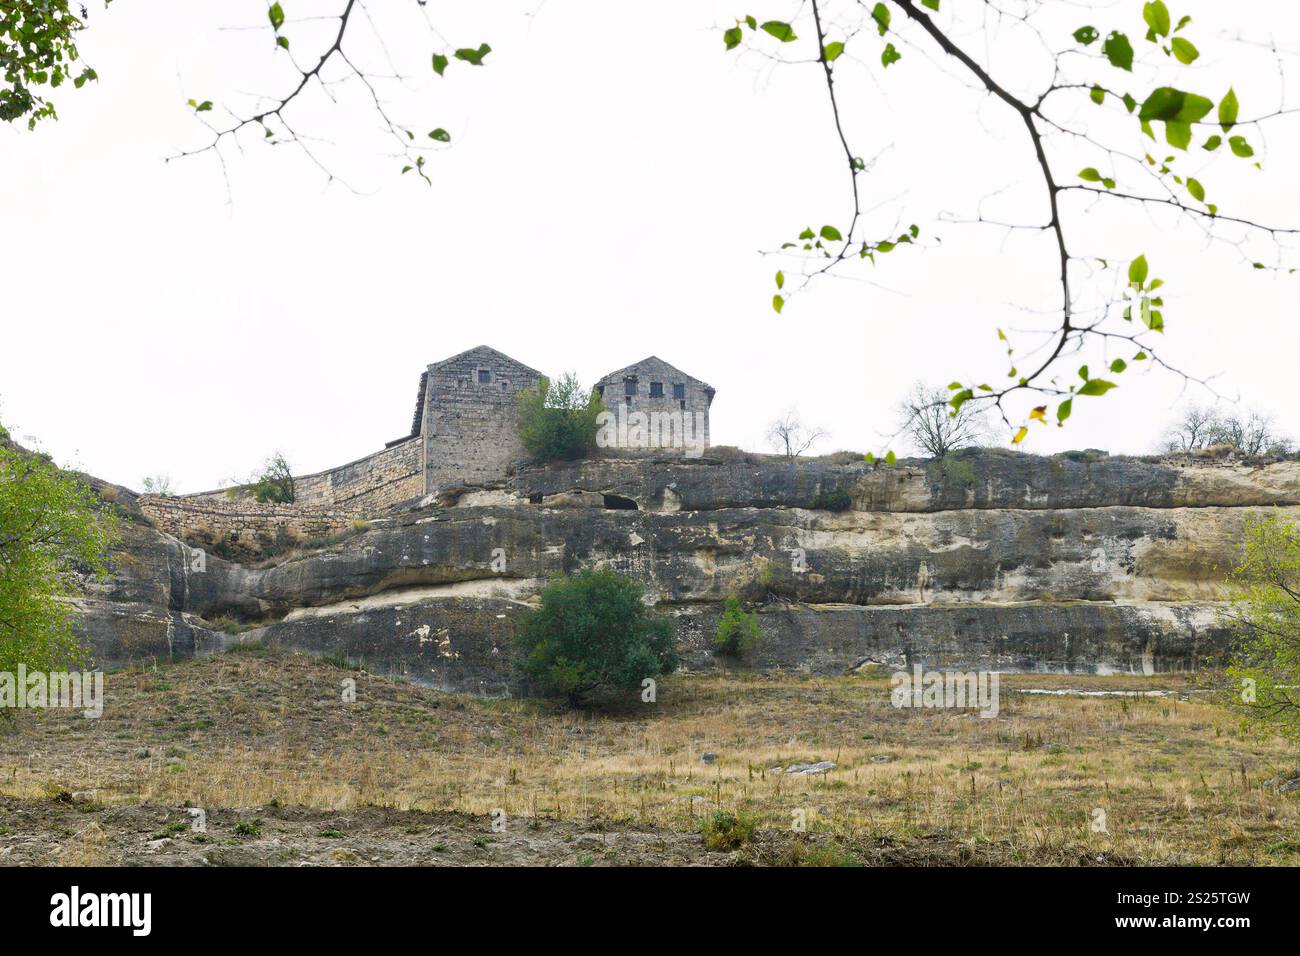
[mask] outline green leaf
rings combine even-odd
[[[435,72],[440,76],[444,75],[444,71],[449,63],[448,57],[442,54],[435,53],[432,58],[432,65]]]
[[[1109,366],[1111,372],[1117,374],[1124,372],[1127,368],[1127,364],[1123,359],[1117,358]]]
[[[1239,113],[1239,103],[1234,89],[1230,88],[1221,101],[1218,108],[1218,118],[1224,133],[1228,133],[1235,126]]]
[[[1205,191],[1203,186],[1197,179],[1188,177],[1187,182],[1187,187],[1190,194],[1200,202],[1204,202],[1205,196]]]
[[[1136,99],[1130,94],[1126,93],[1123,98],[1124,105],[1130,114],[1134,112],[1138,105]]]
[[[841,241],[842,237],[841,233],[834,226],[828,225],[824,225],[820,231],[821,237],[829,241]]]
[[[834,62],[842,53],[844,49],[844,43],[840,41],[834,41],[825,45],[824,50],[824,54],[826,62]]]
[[[921,0],[922,6],[932,10],[938,12],[940,8],[940,0]]]
[[[1076,394],[1086,396],[1101,396],[1111,389],[1117,387],[1114,383],[1100,379],[1089,379],[1080,389]]]
[[[444,128],[438,128],[428,133],[429,138],[442,143],[450,142],[451,138],[450,134]]]
[[[1194,44],[1184,38],[1178,37],[1173,39],[1171,45],[1174,56],[1183,64],[1189,65],[1199,58],[1200,54]]]
[[[1207,139],[1202,148],[1207,151],[1214,151],[1218,149],[1222,143],[1222,137],[1216,134]]]
[[[1072,410],[1072,399],[1066,399],[1058,405],[1056,416],[1059,423],[1062,423],[1069,418]]]
[[[1145,121],[1157,120],[1166,122],[1173,121],[1187,124],[1200,122],[1213,108],[1213,102],[1207,98],[1168,87],[1163,87],[1155,89],[1143,104],[1139,113],[1139,119]]]
[[[271,24],[274,30],[278,31],[283,24],[285,19],[285,14],[281,4],[275,1],[268,10],[268,16]]]
[[[1089,26],[1084,26],[1075,31],[1073,35],[1077,42],[1085,46],[1090,45],[1098,39],[1100,35],[1096,28]]]
[[[187,102],[193,107],[196,112],[202,112],[211,111],[213,108],[213,103],[209,100],[205,100],[200,103],[196,103],[196,101],[191,99]]]
[[[1114,30],[1108,36],[1104,44],[1103,51],[1112,65],[1118,68],[1131,72],[1134,58],[1134,53],[1131,43],[1125,34]]]
[[[1130,283],[1139,288],[1144,285],[1149,274],[1149,265],[1144,255],[1141,255],[1130,264],[1128,272],[1128,276]]]
[[[1079,178],[1089,182],[1100,182],[1103,178],[1101,173],[1096,169],[1092,167],[1087,167],[1078,173]]]
[[[491,47],[486,43],[482,43],[477,49],[469,48],[461,48],[456,50],[453,54],[455,58],[476,66],[482,65],[483,61],[487,54],[491,52]]]
[[[891,450],[885,455],[885,463],[891,466],[895,464],[897,460],[896,454]]]
[[[1254,155],[1254,150],[1243,136],[1238,135],[1229,138],[1229,144],[1232,151],[1237,157],[1247,158]]]
[[[762,24],[761,29],[768,33],[782,42],[791,42],[797,39],[795,32],[790,24],[782,21],[769,21]]]
[[[1183,122],[1170,120],[1166,122],[1166,139],[1169,144],[1178,149],[1186,150],[1190,144],[1192,135],[1192,129],[1190,124]]]
[[[1143,17],[1153,33],[1159,36],[1167,36],[1171,28],[1171,20],[1169,11],[1163,0],[1156,0],[1144,4]]]
[[[1090,96],[1093,102],[1099,105],[1103,104],[1105,99],[1105,90],[1098,86],[1094,86],[1090,92]]]
[[[893,63],[897,62],[901,59],[901,55],[896,49],[892,42],[886,45],[881,57],[882,65],[887,68]]]
[[[778,289],[779,290],[783,288],[785,279],[782,271],[778,271],[775,276],[775,282]]]
[[[724,37],[725,49],[729,51],[735,48],[741,43],[743,36],[741,28],[738,25],[724,31]]]
[[[288,49],[290,44],[288,37],[284,36],[278,36],[277,39],[277,45],[284,49]]]
[[[872,18],[876,22],[880,36],[884,36],[888,30],[891,19],[890,9],[882,2],[877,2],[872,11]]]
[[[775,311],[780,314],[785,303],[784,298],[778,294],[773,296],[772,304]]]

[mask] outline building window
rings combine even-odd
[[[596,386],[596,390],[599,396],[603,399],[605,394],[605,386],[602,384]]]
[[[634,378],[625,379],[625,396],[635,396],[637,393],[637,380]]]
[[[478,372],[478,382],[481,384],[487,384],[491,382],[491,371],[486,369],[480,369]]]
[[[664,393],[663,390],[663,383],[651,381],[650,386],[649,397],[654,398],[662,398]]]
[[[679,400],[685,400],[685,385],[682,383],[675,383],[673,386],[673,398]]]
[[[508,392],[510,388],[510,382],[503,380],[500,383],[500,385],[502,392]]]

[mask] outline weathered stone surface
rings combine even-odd
[[[913,464],[878,471],[827,462],[607,459],[525,470],[497,490],[474,490],[372,518],[369,527],[328,548],[299,554],[272,566],[248,567],[207,554],[200,569],[186,545],[147,526],[133,500],[120,501],[134,516],[108,580],[93,586],[81,604],[84,631],[102,664],[212,652],[237,640],[217,629],[222,617],[266,626],[253,635],[314,653],[341,653],[368,666],[442,688],[511,693],[510,645],[514,622],[550,576],[593,565],[610,567],[640,581],[674,623],[687,667],[718,667],[711,650],[721,599],[735,592],[760,608],[766,639],[751,664],[832,674],[868,664],[1019,670],[1150,672],[1193,668],[1222,653],[1226,637],[1216,622],[1226,573],[1236,562],[1246,520],[1260,505],[1280,505],[1285,514],[1300,518],[1300,462],[1183,464],[1158,459],[1050,458],[993,453],[963,457],[978,477],[955,508],[950,477]],[[817,494],[853,478],[854,509],[837,513],[806,508]]]
[[[896,467],[874,467],[863,461],[837,463],[834,457],[788,460],[766,456],[744,456],[739,460],[713,458],[710,451],[694,463],[677,457],[645,458],[603,458],[521,470],[509,483],[522,499],[574,489],[621,495],[636,501],[642,510],[714,510],[738,507],[811,507],[816,495],[840,486],[853,493],[854,509],[869,511],[926,511],[1004,508],[1043,510],[1134,505],[1152,508],[1300,504],[1300,460],[1259,463],[1179,458],[1133,458],[1074,453],[1043,457],[987,450],[956,453],[944,462],[901,461]]]

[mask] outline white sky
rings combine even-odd
[[[847,181],[818,66],[775,64],[759,52],[724,54],[720,31],[746,10],[731,3],[665,0],[653,6],[571,1],[428,4],[444,43],[405,0],[369,0],[405,85],[383,84],[397,119],[452,132],[452,146],[429,159],[432,189],[399,172],[360,85],[339,84],[332,108],[316,89],[291,114],[360,195],[331,184],[294,147],[266,148],[255,131],[226,151],[229,188],[213,155],[164,164],[164,156],[205,141],[184,100],[191,97],[244,108],[254,92],[281,92],[293,76],[274,55],[263,2],[123,0],[104,13],[93,5],[81,52],[102,78],[82,91],[58,90],[59,123],[0,130],[0,171],[6,186],[0,233],[0,419],[65,462],[136,488],[142,475],[168,471],[186,492],[247,474],[276,447],[304,474],[354,459],[407,432],[420,371],[429,363],[484,342],[551,374],[574,369],[585,382],[653,353],[714,385],[713,441],[764,450],[765,424],[791,406],[833,435],[821,449],[883,450],[898,399],[912,381],[997,380],[1006,370],[994,330],[1042,328],[1055,320],[1022,310],[1055,305],[1049,237],[940,221],[940,215],[989,218],[1042,221],[1044,200],[1017,117],[976,90],[914,29],[897,38],[904,60],[883,72],[875,33],[855,34],[837,68],[854,152],[881,160],[862,181],[872,228],[882,235],[916,222],[932,242],[813,284],[776,316],[770,304],[776,267],[796,275],[799,264],[761,255],[808,225],[847,224]],[[1253,271],[1183,220],[1067,199],[1074,250],[1127,259],[1143,251],[1167,284],[1167,356],[1300,432],[1295,305],[1299,278]],[[1192,12],[1201,62],[1162,75],[1218,99],[1231,78],[1247,118],[1279,108],[1282,84],[1271,53],[1229,40],[1239,34],[1300,49],[1300,11],[1281,1],[1232,4],[1173,2],[1174,17]],[[1300,113],[1246,132],[1263,156],[1262,173],[1222,152],[1181,158],[1224,211],[1300,226]],[[1128,374],[1106,399],[1079,400],[1067,429],[1035,428],[1029,451],[1101,446],[1117,453],[1149,451],[1183,390],[1176,376]],[[965,47],[1023,90],[1042,88],[1051,60],[1021,28],[963,36]],[[1083,22],[1125,29],[1141,50],[1140,2],[1122,0],[1090,16],[1071,3],[1046,36],[1060,50]],[[287,0],[287,33],[299,58],[309,59],[331,25],[293,20],[337,12],[342,0]],[[485,68],[453,63],[441,80],[428,67],[431,50],[491,43]],[[361,22],[345,50],[378,72],[393,72]],[[810,24],[796,44],[757,44],[793,59],[814,55]],[[1094,121],[1102,111],[1063,94],[1056,116]],[[1107,164],[1104,155],[1062,152],[1062,171]],[[800,3],[770,0],[755,16],[789,19]],[[1128,77],[1093,65],[1089,74],[1123,86]],[[984,4],[944,0],[945,17]],[[1127,88],[1149,90],[1157,74],[1145,70]],[[1249,256],[1275,258],[1267,243]]]

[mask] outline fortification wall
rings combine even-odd
[[[318,539],[350,529],[362,517],[357,510],[292,504],[261,503],[243,498],[177,498],[143,495],[138,500],[139,508],[156,528],[185,542],[221,554],[233,553],[260,554],[282,549],[312,539]]]
[[[295,478],[296,503],[305,506],[331,506],[374,512],[421,496],[423,492],[423,438],[415,437],[350,463],[318,473]]]

